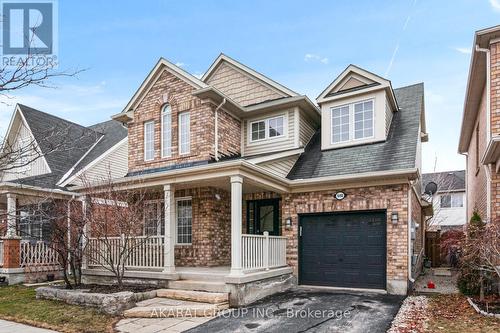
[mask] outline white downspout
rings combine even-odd
[[[226,102],[226,98],[223,98],[222,102],[217,107],[215,110],[215,135],[214,154],[215,160],[217,161],[219,160],[218,153],[218,111]]]
[[[475,50],[478,52],[484,52],[486,55],[486,143],[485,147],[487,147],[491,139],[491,104],[490,100],[491,92],[491,72],[490,64],[491,60],[490,49],[480,47],[476,43]],[[491,174],[490,165],[484,165],[487,181],[487,221],[490,221],[491,215]]]

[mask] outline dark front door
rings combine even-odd
[[[279,199],[268,199],[264,200],[257,200],[247,201],[247,234],[262,234],[266,231],[268,231],[269,235],[273,235],[277,236],[280,235],[279,214]]]
[[[299,242],[300,246],[299,279],[300,284],[340,287],[386,289],[386,212],[380,212],[330,213],[311,215],[302,215],[300,219]]]

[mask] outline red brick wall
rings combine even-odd
[[[491,96],[490,100],[491,124],[491,137],[500,135],[500,41],[491,45],[490,53],[491,57]],[[494,171],[497,166],[494,166],[491,173],[492,177],[491,190],[491,220],[500,223],[500,175]],[[483,215],[483,219],[487,218]]]
[[[292,230],[287,230],[282,221],[282,234],[288,237],[287,252],[287,260],[289,265],[293,267],[294,274],[298,274],[298,215],[302,213],[356,211],[382,209],[387,209],[387,279],[394,280],[407,280],[408,254],[408,231],[407,227],[408,215],[408,185],[393,185],[351,189],[344,189],[347,195],[345,199],[340,201],[334,199],[335,191],[325,191],[285,194],[283,198],[282,206],[283,220],[292,217]],[[393,211],[399,212],[399,221],[397,225],[392,224],[390,218]]]
[[[214,154],[214,105],[210,103],[202,103],[200,99],[191,95],[195,88],[171,73],[164,71],[154,85],[147,93],[134,111],[134,120],[128,123],[129,151],[129,172],[195,161],[208,161]],[[240,153],[240,123],[223,111],[219,111],[219,118],[219,151],[224,154],[233,153]],[[161,158],[161,112],[163,105],[163,94],[167,94],[172,113],[172,152],[171,157]],[[180,112],[190,112],[190,153],[185,155],[179,155],[178,146],[178,116]],[[155,158],[151,161],[144,161],[144,123],[151,120],[155,121]]]

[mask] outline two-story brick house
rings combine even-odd
[[[484,221],[498,221],[500,214],[500,176],[499,172],[500,142],[500,25],[480,30],[475,33],[465,99],[461,130],[458,151],[466,156],[466,163],[467,221],[471,217],[474,211],[478,212]]]
[[[413,281],[423,255],[424,204],[420,197],[420,175],[421,143],[427,140],[425,125],[423,83],[394,89],[390,81],[353,65],[349,66],[317,97],[317,105],[305,97],[225,55],[220,55],[200,79],[161,58],[121,113],[112,117],[128,128],[128,171],[124,177],[116,177],[113,182],[117,188],[145,187],[158,194],[146,203],[151,211],[147,218],[164,221],[164,227],[155,231],[164,241],[162,267],[130,268],[126,278],[162,282],[173,288],[230,291],[232,304],[244,304],[294,283],[344,288],[381,289],[394,294],[405,294]],[[102,281],[110,275],[94,266],[85,270],[86,281]],[[66,189],[77,194],[84,190],[84,185],[66,182]]]

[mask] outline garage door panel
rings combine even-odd
[[[356,213],[336,213],[301,216],[302,237],[300,237],[300,268],[299,277],[302,284],[343,287],[372,288],[385,289],[386,281],[386,212],[358,212]]]

